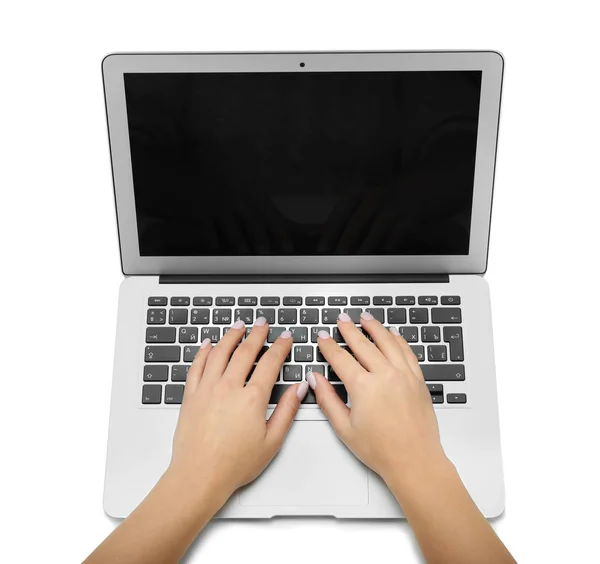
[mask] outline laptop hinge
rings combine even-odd
[[[358,283],[449,283],[449,274],[386,274],[245,274],[223,275],[214,274],[198,275],[160,275],[159,284],[262,284],[267,283],[272,284],[276,283],[285,284],[305,284],[317,283],[321,284]]]

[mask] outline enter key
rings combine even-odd
[[[443,331],[444,341],[449,344],[449,355],[451,361],[464,361],[463,337],[462,328],[460,327],[444,327]]]

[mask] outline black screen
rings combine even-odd
[[[423,72],[167,73],[136,73],[124,75],[140,256],[279,255],[468,255],[481,78],[481,71],[429,71]]]

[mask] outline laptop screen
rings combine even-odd
[[[199,73],[126,73],[124,77],[140,256],[468,255],[482,71],[402,71],[392,72]]]

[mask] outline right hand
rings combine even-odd
[[[361,461],[375,471],[389,484],[392,479],[417,476],[432,464],[448,463],[441,445],[436,417],[429,392],[417,359],[407,343],[394,328],[387,330],[368,313],[362,313],[361,324],[374,341],[368,340],[346,314],[340,314],[338,328],[355,357],[341,347],[325,332],[319,332],[318,345],[322,353],[346,387],[353,403],[350,410],[334,392],[331,384],[322,374],[314,373],[308,380],[315,393],[318,403],[340,438]]]

